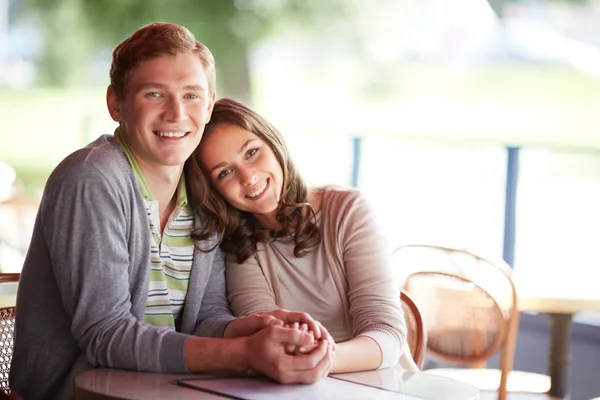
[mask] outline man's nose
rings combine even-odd
[[[171,97],[167,103],[165,114],[165,118],[170,121],[177,122],[185,120],[187,118],[187,114],[184,102],[180,99],[175,97]]]

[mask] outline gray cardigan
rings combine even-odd
[[[150,267],[150,238],[145,205],[131,168],[118,143],[107,134],[69,156],[57,166],[48,180],[37,217],[29,250],[24,264],[18,289],[14,352],[10,374],[10,384],[13,391],[27,399],[65,399],[73,397],[74,377],[83,371],[100,367],[171,373],[187,373],[184,358],[184,344],[189,335],[222,337],[225,326],[232,318],[226,300],[223,257],[219,250],[206,254],[196,250],[179,332],[142,323],[147,297]],[[211,243],[199,243],[204,248]]]

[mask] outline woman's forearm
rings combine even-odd
[[[348,341],[342,343],[338,343],[335,353],[334,365],[330,373],[343,373],[370,370],[375,370],[381,365],[382,359],[382,355],[381,350],[376,341],[369,337],[365,336],[357,336]]]

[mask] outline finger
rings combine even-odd
[[[314,331],[317,338],[321,338],[320,328],[320,324],[315,320],[307,313],[301,312],[294,312],[283,309],[280,309],[275,311],[271,312],[271,314],[283,320],[288,323],[296,322],[305,323],[308,325],[309,329]]]
[[[304,324],[301,324],[300,329],[304,332],[308,332],[308,325],[306,323],[302,323]]]
[[[299,371],[303,371],[307,370],[314,369],[321,359],[326,356],[329,345],[328,341],[319,341],[316,346],[310,353],[306,354],[300,354],[294,358],[293,363],[293,370]]]
[[[308,354],[312,352],[318,345],[318,341],[314,343],[309,345],[304,346],[300,346],[298,349],[298,353],[301,354]]]
[[[292,325],[292,328],[295,329],[299,329],[299,324],[298,322],[294,322]]]
[[[256,330],[271,326],[279,326],[283,324],[282,321],[272,316],[251,316],[250,319],[250,325],[254,327],[254,330]]]
[[[309,384],[317,381],[328,374],[333,364],[332,352],[328,343],[322,340],[315,351],[309,355],[301,355],[293,357],[293,366],[290,370],[286,372],[282,378],[287,383],[293,382]]]
[[[283,326],[284,324],[285,323],[281,320],[272,316],[269,316],[270,320],[271,318],[270,325],[275,326]]]
[[[317,323],[320,325],[321,329],[321,339],[325,339],[334,344],[334,348],[335,346],[335,341],[326,328],[320,323]]]
[[[292,344],[288,343],[287,342],[284,346],[285,353],[291,355],[297,354],[296,353],[298,347]]]
[[[316,370],[317,380],[327,376],[333,367],[335,355],[333,348],[333,343],[328,343],[326,354],[317,365],[315,369]]]
[[[302,322],[307,325],[308,330],[313,332],[313,336],[317,339],[321,339],[322,337],[321,331],[322,329],[322,325],[317,321],[312,318],[307,314],[306,315],[307,319]]]
[[[297,329],[288,329],[283,327],[275,326],[270,329],[270,339],[278,343],[283,343],[290,344],[298,346],[302,346],[307,345],[312,343],[312,338],[310,334],[301,331]]]

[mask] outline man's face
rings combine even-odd
[[[122,136],[143,171],[156,172],[166,167],[177,166],[181,167],[200,142],[206,124],[210,118],[215,96],[209,92],[207,77],[202,64],[196,55],[188,53],[180,53],[174,56],[167,55],[143,61],[131,74],[127,91],[123,99],[119,99],[110,87],[107,96],[109,111],[114,120],[121,123]]]

